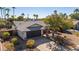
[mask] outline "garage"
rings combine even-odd
[[[28,31],[27,34],[27,38],[38,37],[36,36],[41,36],[41,30],[36,30],[38,31]]]

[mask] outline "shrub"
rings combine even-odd
[[[11,42],[15,45],[19,44],[18,43],[18,41],[17,37],[15,37],[11,39]]]
[[[7,39],[10,35],[10,33],[8,32],[3,32],[2,35],[4,39]]]
[[[62,38],[64,37],[58,36],[56,38],[55,36],[55,41],[58,45],[59,44],[63,43],[64,39]]]
[[[2,20],[0,20],[0,28],[4,28],[6,26],[6,22]]]
[[[13,51],[14,49],[14,44],[9,42],[5,42],[4,44],[4,48],[5,47],[7,51]]]
[[[29,39],[28,41],[27,39],[26,46],[29,48],[33,48],[35,44],[35,40],[31,39]]]

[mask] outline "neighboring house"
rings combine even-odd
[[[73,20],[73,24],[74,24],[76,30],[79,30],[79,20]]]
[[[44,30],[45,30],[47,25],[42,21],[14,21],[15,26],[12,26],[16,28],[14,29],[16,29],[18,34],[21,38],[25,40],[27,38],[35,37],[40,36],[42,35]]]

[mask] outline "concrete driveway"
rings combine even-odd
[[[39,45],[52,41],[50,39],[43,37],[35,37],[31,39],[34,39],[36,42],[35,46],[39,46]]]

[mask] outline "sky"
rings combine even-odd
[[[63,12],[61,13],[67,13],[69,15],[71,13],[77,8],[79,9],[79,7],[16,7],[15,11],[15,15],[18,16],[22,14],[20,13],[24,13],[26,18],[28,13],[29,15],[30,16],[28,17],[33,18],[33,14],[38,14],[39,16],[39,18],[43,18],[47,16],[52,14],[54,10],[57,10],[58,14],[59,13]],[[10,8],[10,15],[12,15],[12,8]]]

